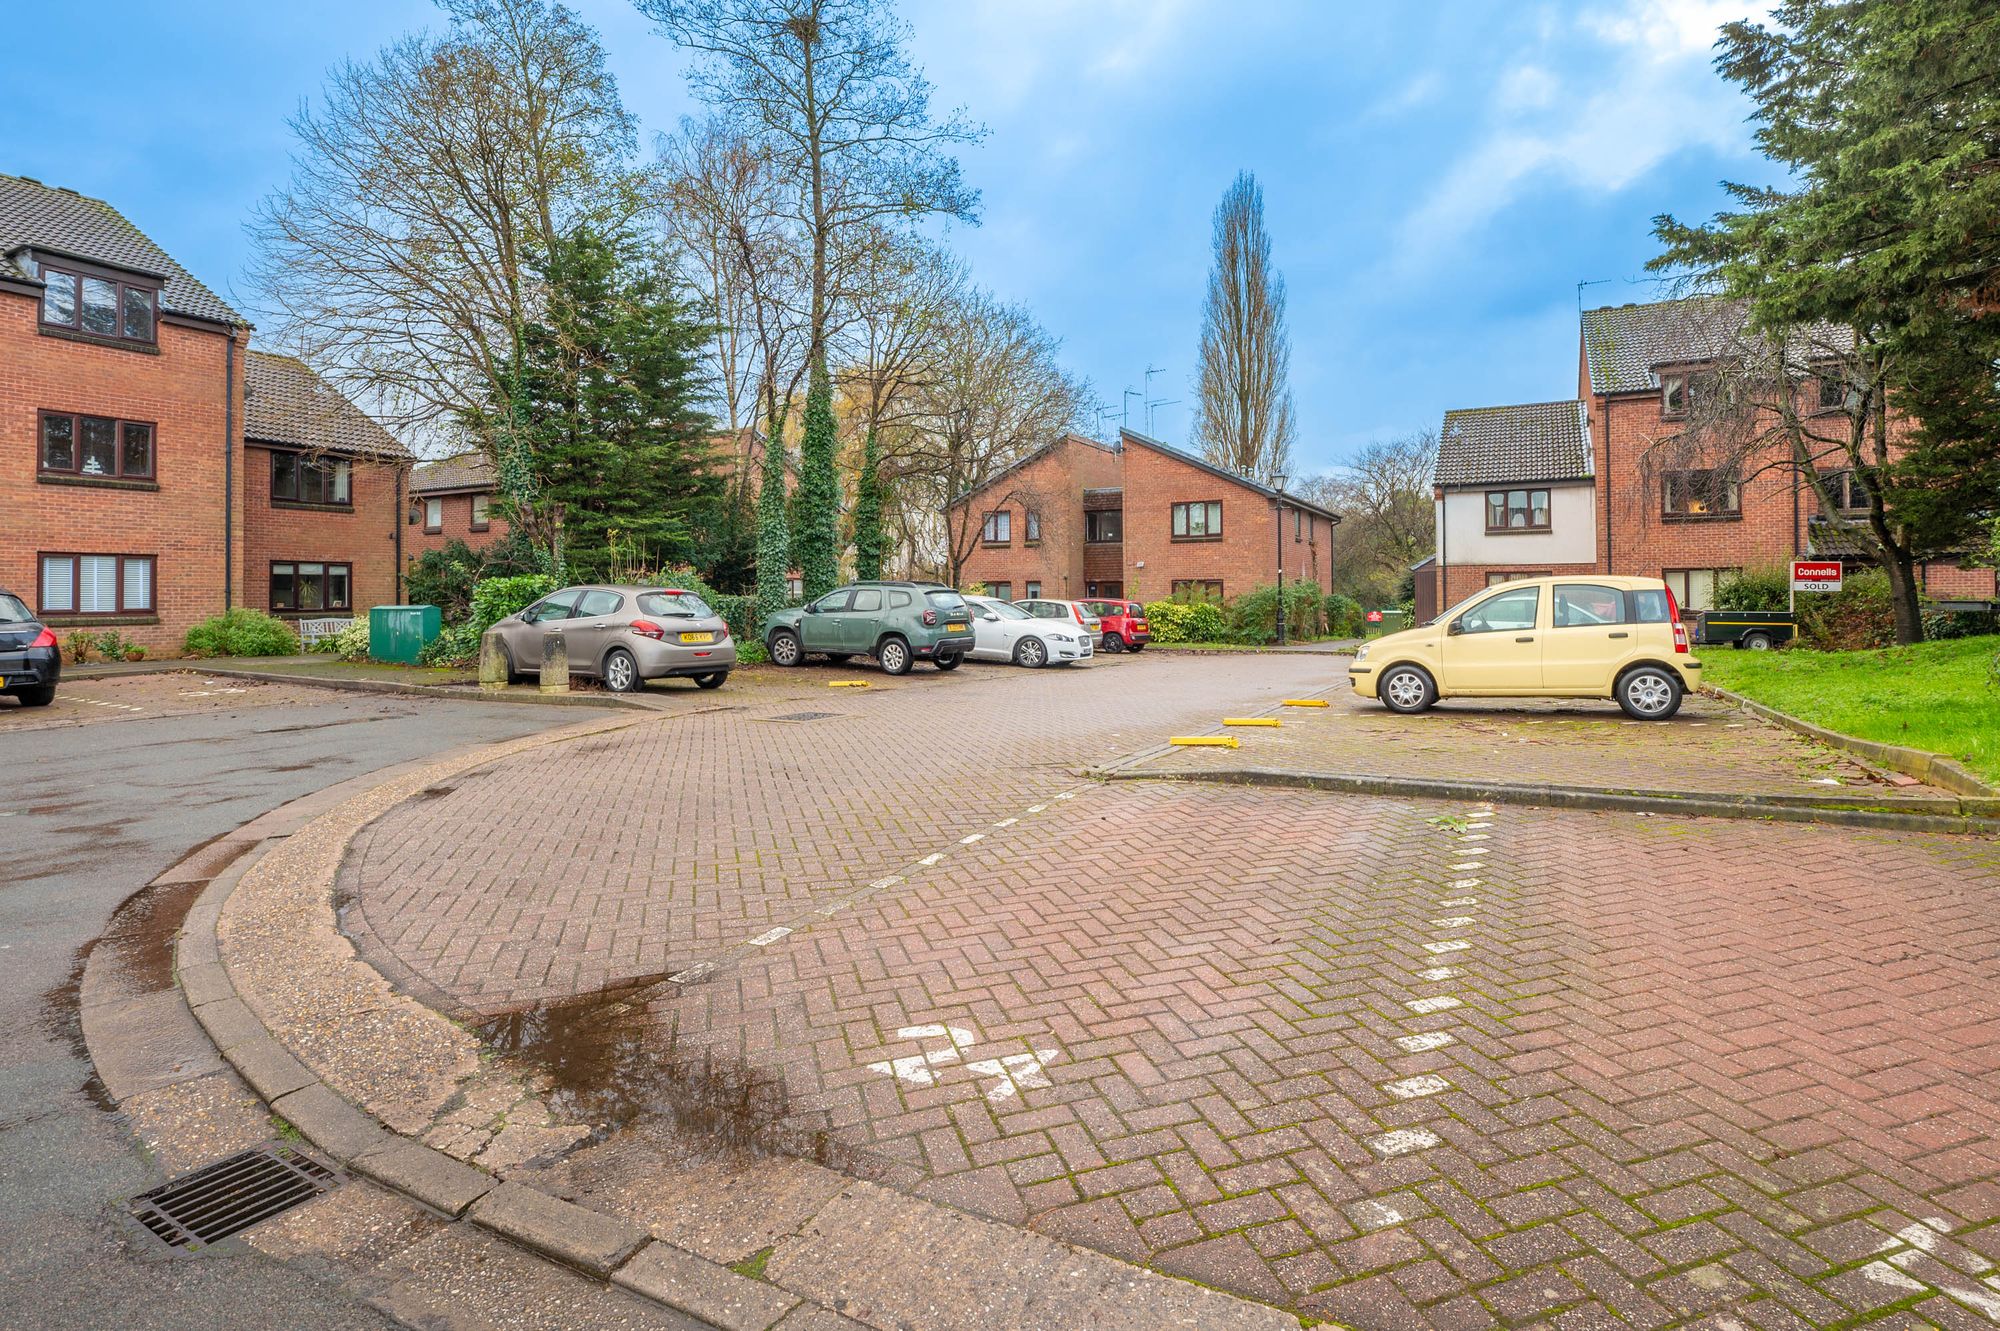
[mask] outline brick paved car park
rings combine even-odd
[[[1314,658],[1137,658],[1070,672],[986,671],[807,706],[777,701],[647,722],[475,771],[390,812],[355,842],[342,876],[361,953],[426,999],[473,1019],[525,1013],[520,1053],[609,1134],[546,1166],[573,1189],[610,1175],[624,1139],[673,1114],[628,1058],[595,1061],[533,1032],[577,1031],[682,1065],[687,1048],[767,1089],[775,1126],[859,1174],[1206,1283],[1358,1327],[1991,1325],[2000,1319],[2000,996],[2000,846],[1976,837],[1411,801],[1214,785],[1081,781],[1074,770],[1333,681]],[[1772,781],[1810,780],[1826,755],[1759,727],[1751,744]],[[1517,744],[1499,765],[1527,780],[1576,746]],[[1688,722],[1630,728],[1658,754],[1708,735]],[[1526,728],[1533,710],[1420,722]],[[1636,742],[1614,762],[1659,775]],[[1576,745],[1616,744],[1584,726]]]

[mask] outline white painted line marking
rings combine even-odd
[[[1451,865],[1450,870],[1457,872],[1462,872],[1476,870],[1483,868],[1482,864],[1476,861],[1472,861]]]
[[[714,972],[716,965],[712,962],[701,962],[678,973],[669,975],[668,981],[679,984],[687,984],[695,982]]]
[[[1464,896],[1440,900],[1439,905],[1446,908],[1464,907],[1478,904],[1479,898],[1472,896]]]
[[[1859,1272],[1866,1278],[1882,1285],[1914,1292],[1923,1292],[1928,1290],[1927,1286],[1884,1262],[1876,1260],[1861,1267]]]
[[[868,886],[872,889],[881,890],[903,881],[903,877],[899,875],[891,875],[871,882]]]
[[[1425,950],[1434,954],[1442,954],[1467,950],[1471,947],[1471,943],[1463,938],[1423,944]]]
[[[1413,1012],[1420,1014],[1427,1014],[1462,1007],[1462,1000],[1448,995],[1418,999],[1405,1002],[1404,1006]]]
[[[1429,922],[1432,927],[1457,929],[1467,927],[1475,923],[1475,917],[1460,915],[1434,919]]]
[[[1462,973],[1458,968],[1447,966],[1439,966],[1415,972],[1418,978],[1430,981],[1440,981],[1457,977]]]
[[[1008,827],[1017,824],[1018,818],[1008,818],[997,822],[993,825],[995,829]]]
[[[843,899],[834,901],[816,908],[816,912],[824,917],[829,917],[849,907],[850,902]]]
[[[1045,803],[1028,806],[1026,812],[1032,814],[1037,814],[1046,810],[1047,806]]]
[[[1415,1099],[1437,1094],[1452,1088],[1450,1083],[1442,1077],[1431,1074],[1424,1074],[1384,1084],[1380,1088],[1391,1096],[1400,1099]]]
[[[1483,841],[1488,839],[1487,833],[1479,832],[1469,832],[1461,836],[1462,841],[1470,842]]]
[[[998,1084],[985,1093],[985,1099],[995,1102],[1013,1097],[1019,1089],[1049,1088],[1052,1084],[1043,1072],[1044,1066],[1059,1054],[1055,1049],[1035,1049],[1032,1054],[1005,1055],[998,1059],[972,1061],[966,1064],[969,1070],[979,1074],[998,1078]]]
[[[790,935],[793,931],[790,927],[778,926],[749,940],[749,945],[763,947],[773,944]]]
[[[1378,1229],[1400,1223],[1406,1218],[1398,1209],[1386,1203],[1369,1200],[1356,1203],[1351,1212],[1354,1222],[1363,1229]]]
[[[925,866],[933,866],[940,862],[944,857],[943,852],[936,852],[917,861],[918,864]]]
[[[1424,1129],[1400,1129],[1365,1139],[1365,1144],[1385,1157],[1394,1157],[1437,1146],[1442,1142],[1436,1134]]]
[[[986,837],[984,833],[972,833],[960,839],[958,844],[963,845],[970,845],[982,840]]]
[[[1454,1036],[1444,1032],[1426,1033],[1395,1038],[1394,1043],[1406,1052],[1413,1053],[1427,1052],[1456,1043]]]
[[[1060,792],[1053,797],[1057,800],[1067,800],[1075,798],[1075,793],[1073,790]]]
[[[1467,889],[1480,886],[1484,880],[1474,877],[1454,880],[1448,885],[1453,889]]]

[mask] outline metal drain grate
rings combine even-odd
[[[803,711],[794,713],[777,715],[766,719],[777,721],[801,722],[841,716],[839,712],[821,711]]]
[[[132,1200],[131,1209],[135,1217],[166,1244],[193,1251],[248,1228],[331,1189],[340,1179],[332,1168],[290,1146],[275,1144],[245,1151],[177,1178]]]

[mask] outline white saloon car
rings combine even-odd
[[[967,656],[973,660],[1006,661],[1029,667],[1040,667],[1049,663],[1065,664],[1093,657],[1092,637],[1088,629],[1077,623],[1039,618],[1010,603],[985,597],[967,596],[966,600],[971,609],[975,644]]]

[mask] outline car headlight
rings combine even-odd
[[[1364,643],[1357,648],[1354,659],[1357,664],[1366,660],[1369,650],[1369,645]]]

